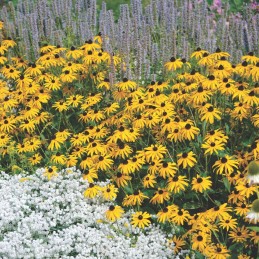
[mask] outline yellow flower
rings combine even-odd
[[[219,225],[221,227],[224,229],[227,229],[225,230],[229,231],[229,229],[235,229],[237,225],[237,219],[233,218],[231,216],[220,220]]]
[[[156,181],[156,177],[152,174],[147,174],[143,179],[143,184],[144,188],[148,188],[150,187],[154,188],[155,184],[157,183]]]
[[[168,177],[173,177],[177,171],[178,170],[177,165],[173,162],[169,162],[163,161],[165,162],[161,162],[159,170],[159,176],[163,177],[164,179]]]
[[[192,249],[197,250],[201,252],[203,252],[206,248],[209,237],[208,236],[206,233],[200,231],[199,233],[193,235],[192,240]]]
[[[113,184],[110,184],[106,185],[106,186],[102,188],[102,194],[104,199],[107,200],[113,200],[117,197],[118,189],[119,188],[116,188]]]
[[[178,193],[185,190],[188,185],[187,178],[184,176],[175,176],[171,178],[169,178],[167,188],[170,191],[176,193]]]
[[[211,177],[210,176],[206,177],[202,177],[198,175],[192,179],[192,190],[196,190],[194,191],[202,193],[206,190],[210,189],[210,188],[212,184],[211,180],[210,179]]]
[[[224,144],[223,142],[219,140],[213,141],[210,139],[208,140],[204,143],[202,144],[201,148],[206,149],[204,153],[205,153],[205,155],[209,153],[211,156],[213,153],[218,154],[219,151],[221,151],[225,150]]]
[[[235,170],[233,169],[238,169],[238,161],[232,156],[226,155],[226,156],[221,158],[220,160],[216,161],[212,167],[213,167],[217,174],[230,174]]]
[[[122,204],[124,205],[122,206],[132,206],[139,205],[137,206],[141,205],[144,199],[149,198],[148,196],[144,195],[142,191],[136,190],[138,191],[134,191],[134,193],[130,195],[127,195],[124,199]]]
[[[113,221],[112,222],[117,220],[117,219],[121,218],[121,217],[124,212],[124,211],[120,206],[116,205],[117,206],[111,205],[108,210],[107,210],[105,214],[106,214],[106,217],[109,221]]]
[[[145,228],[145,227],[150,225],[151,221],[150,222],[150,217],[151,217],[149,213],[145,212],[138,211],[137,213],[136,211],[136,213],[132,215],[132,219],[131,223],[134,227]]]
[[[188,211],[183,209],[177,209],[179,210],[172,211],[170,218],[170,221],[178,225],[184,225],[185,221],[186,223],[190,217],[190,215]]]
[[[158,222],[162,223],[166,223],[164,222],[167,221],[170,219],[172,211],[173,211],[173,208],[170,206],[168,206],[164,208],[157,213],[158,218]]]
[[[182,137],[183,139],[192,140],[194,139],[196,135],[198,135],[200,131],[199,128],[198,128],[194,126],[192,121],[188,121],[180,124],[181,126],[181,131]]]
[[[94,198],[99,192],[101,188],[93,183],[90,183],[88,188],[85,190],[84,195],[85,197],[90,198]]]
[[[151,200],[149,201],[154,204],[159,203],[159,204],[163,203],[168,200],[170,199],[170,193],[166,190],[168,189],[164,189],[158,188],[158,189],[155,193]]]
[[[33,165],[36,165],[40,163],[42,159],[42,156],[39,154],[37,153],[32,156],[28,158],[29,162]]]
[[[183,65],[183,61],[182,63],[181,59],[176,59],[173,57],[171,57],[169,62],[165,63],[164,67],[165,65],[165,67],[168,71],[172,71],[177,70],[177,69],[182,67]]]
[[[89,168],[89,170],[84,168],[85,170],[83,172],[83,179],[88,181],[89,183],[93,183],[95,178],[96,179],[98,178],[97,171],[95,168]],[[107,197],[106,195],[104,195],[104,193],[106,193],[104,190],[102,191],[104,191],[103,195],[104,196],[105,196],[105,198],[108,198],[108,194],[110,192],[107,192],[107,193]],[[112,195],[113,192],[111,190],[110,194]],[[107,187],[107,191],[108,189],[109,187],[105,186]],[[81,164],[80,162],[80,165],[82,168]],[[111,197],[110,195],[109,197]],[[90,164],[89,165],[90,167]]]
[[[207,105],[207,111],[203,112],[202,114],[201,121],[202,121],[206,120],[205,121],[211,124],[213,124],[215,119],[219,120],[221,119],[220,114],[221,116],[221,112],[216,108],[215,108],[211,105]]]
[[[57,171],[57,167],[55,166],[50,166],[52,167],[45,168],[45,172],[42,174],[48,178],[48,180],[49,180],[54,177],[58,175]]]
[[[167,152],[167,151],[166,147],[165,147],[161,145],[153,145],[153,143],[150,147],[146,148],[145,149],[145,157],[147,162],[158,160],[163,158],[165,153]]]
[[[51,156],[51,161],[57,164],[64,165],[66,163],[66,159],[65,155],[64,155],[59,152],[55,153],[57,154]]]
[[[197,162],[196,157],[195,159],[195,154],[191,151],[187,153],[186,152],[178,154],[177,155],[178,158],[177,163],[178,166],[183,166],[184,169],[188,167],[193,167]]]

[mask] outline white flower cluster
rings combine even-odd
[[[109,207],[110,203],[104,201],[100,198],[90,199],[86,199],[83,195],[84,190],[88,187],[88,183],[82,179],[81,172],[73,168],[60,171],[59,175],[49,181],[43,175],[44,169],[38,169],[34,175],[28,176],[26,180],[22,179],[27,175],[22,175],[10,176],[1,171],[0,180],[0,258],[16,259],[23,258],[34,258],[38,259],[43,258],[82,258],[180,258],[173,255],[173,247],[168,247],[167,236],[157,226],[153,225],[143,231],[139,229],[131,227],[130,222],[130,214],[125,214],[123,218],[114,223],[110,223],[105,220],[105,212]],[[108,183],[98,183],[103,186]]]

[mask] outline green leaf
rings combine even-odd
[[[259,232],[259,227],[253,226],[249,227],[246,227],[249,229],[254,231]]]
[[[127,194],[132,194],[133,193],[132,189],[128,186],[125,186],[124,189]]]
[[[186,202],[188,203],[184,203],[183,208],[187,210],[196,209],[203,207],[202,206],[202,204],[198,202]]]
[[[223,182],[225,186],[228,191],[229,193],[230,191],[230,184],[227,178],[223,178]]]
[[[236,6],[240,6],[243,5],[243,0],[234,0],[234,2]]]

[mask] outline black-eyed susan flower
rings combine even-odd
[[[126,198],[124,199],[122,204],[125,206],[134,206],[136,205],[141,206],[144,200],[148,198],[148,196],[144,195],[144,193],[139,190],[135,190],[133,194],[126,196]]]
[[[129,157],[132,152],[133,152],[131,147],[128,145],[124,143],[119,139],[117,140],[117,144],[114,149],[111,155],[113,155],[111,156],[117,158],[122,157],[120,158],[125,159]]]
[[[125,77],[125,79],[124,77],[121,83],[120,81],[117,85],[118,89],[124,91],[132,90],[136,89],[137,85],[134,81],[132,81]]]
[[[230,193],[228,197],[228,203],[237,203],[244,200],[246,198],[242,195],[241,195],[239,191],[235,189],[235,190]]]
[[[226,143],[228,139],[228,135],[227,137],[222,130],[218,129],[214,130],[212,130],[207,133],[204,139],[204,141],[220,141]]]
[[[199,86],[195,92],[189,97],[190,102],[191,102],[198,105],[204,103],[202,102],[207,102],[209,101],[212,94],[212,91],[211,91],[207,89],[202,86]]]
[[[202,58],[198,61],[198,65],[203,66],[211,66],[214,62],[213,58],[212,58],[210,54],[209,56],[209,52],[205,52],[202,54]]]
[[[209,252],[209,258],[216,259],[225,259],[230,257],[230,251],[227,249],[225,245],[221,244],[216,244],[214,245],[215,244],[211,245],[209,249],[208,248]]]
[[[57,170],[58,170],[56,166],[53,166],[45,168],[45,170],[43,174],[43,175],[47,177],[48,179],[49,180],[58,175]]]
[[[87,164],[89,165],[89,169],[84,166],[85,167],[81,166],[82,161],[80,164],[80,166],[83,170],[84,169],[82,173],[82,175],[83,179],[88,181],[89,183],[93,183],[95,179],[98,179],[98,176],[96,168],[92,167],[91,168],[92,164],[91,163]]]
[[[68,58],[78,59],[83,56],[83,51],[79,49],[77,49],[73,46],[72,45],[69,51],[67,51],[66,56]]]
[[[143,180],[143,184],[144,188],[150,188],[150,187],[154,188],[156,183],[157,183],[156,178],[157,177],[153,174],[148,174],[143,178],[142,182]]]
[[[0,123],[0,131],[3,133],[8,133],[12,131],[15,127],[16,120],[12,117],[8,117],[4,116]]]
[[[215,52],[211,54],[210,53],[211,58],[218,60],[223,57],[227,57],[226,58],[230,56],[230,54],[226,52],[221,51],[220,47],[219,49],[218,47]]]
[[[255,242],[254,243],[254,244],[258,244],[259,242],[259,232],[257,231],[251,231],[250,233],[251,241]]]
[[[52,151],[61,148],[61,146],[65,140],[64,138],[60,137],[59,138],[55,136],[54,135],[50,141],[49,146],[48,144],[48,149]]]
[[[181,129],[182,140],[183,139],[192,140],[198,135],[200,131],[199,128],[195,127],[192,121],[190,120],[186,121],[188,122],[184,122],[180,123]]]
[[[229,207],[228,208],[227,203],[223,203],[225,204],[222,204],[218,206],[216,206],[210,209],[208,212],[209,217],[213,220],[217,219],[215,218],[224,219],[229,218],[230,216],[229,212],[231,211],[231,207]]]
[[[224,229],[226,229],[228,232],[230,229],[234,229],[236,228],[238,223],[237,224],[237,220],[236,218],[232,218],[231,216],[220,220],[219,225],[221,227]]]
[[[170,193],[167,189],[163,188],[158,188],[158,190],[153,194],[155,195],[151,198],[150,202],[153,204],[157,204],[155,203],[161,204],[170,199]]]
[[[63,165],[66,163],[66,159],[65,155],[64,155],[59,152],[57,152],[57,153],[51,156],[50,160],[54,163],[58,164]]]
[[[77,162],[78,162],[78,158],[72,154],[69,154],[66,159],[66,167],[71,167],[76,166]]]
[[[157,213],[158,221],[159,222],[164,223],[170,219],[172,211],[173,211],[172,207],[168,206],[166,207],[165,207]]]
[[[33,119],[24,119],[21,123],[19,127],[22,131],[26,132],[31,133],[35,130],[36,126],[36,121]]]
[[[6,145],[11,139],[11,138],[8,134],[2,133],[0,135],[0,145],[1,147]]]
[[[153,145],[153,144],[149,147],[145,148],[145,157],[147,162],[158,160],[163,158],[167,151],[166,147],[165,147],[162,145],[155,145],[157,144]]]
[[[205,155],[209,153],[211,156],[214,152],[214,154],[218,154],[219,151],[221,151],[225,150],[225,143],[224,143],[219,140],[212,141],[211,139],[207,140],[206,142],[202,144],[201,148],[205,149],[204,155],[205,153]]]
[[[212,166],[214,170],[215,170],[217,174],[228,174],[232,173],[235,169],[238,169],[238,161],[232,156],[226,155],[219,160],[215,162],[213,166]]]
[[[240,216],[246,216],[247,214],[250,210],[250,208],[251,206],[247,204],[247,203],[245,200],[237,203],[235,208],[234,209],[235,213]]]
[[[165,63],[165,65],[164,65],[167,70],[172,71],[176,70],[182,67],[183,65],[183,63],[180,58],[176,59],[175,57],[171,57],[169,62]]]
[[[29,162],[33,165],[36,165],[40,163],[42,159],[42,156],[38,153],[37,153],[32,156],[28,158]]]
[[[191,151],[187,153],[186,152],[178,154],[177,155],[178,158],[177,163],[178,166],[182,166],[184,169],[188,167],[190,167],[190,168],[194,166],[197,162],[196,157],[195,159],[195,155],[193,151]]]
[[[178,170],[176,163],[172,162],[168,162],[164,161],[162,163],[161,161],[159,172],[159,176],[163,177],[164,179],[168,177],[173,177],[176,173]]]
[[[207,234],[203,232],[199,231],[199,232],[193,235],[192,238],[192,249],[197,250],[201,252],[203,252],[205,249],[207,245],[208,240],[209,242],[209,238],[208,234]]]
[[[170,217],[170,221],[177,225],[184,225],[185,221],[186,223],[190,217],[190,215],[188,211],[183,209],[175,209],[177,210],[173,210]]]
[[[1,44],[0,45],[0,55],[4,55],[5,53],[5,51],[6,53],[8,48],[5,46]]]
[[[168,179],[167,186],[168,191],[175,193],[178,193],[185,190],[186,189],[188,185],[188,181],[186,177],[184,176],[178,175],[180,176],[175,175],[174,177],[171,177]]]
[[[210,180],[211,178],[210,176],[206,177],[203,177],[198,175],[192,179],[192,190],[194,190],[194,191],[202,193],[207,190],[210,189],[211,185],[212,185],[212,181]]]
[[[237,228],[230,231],[229,234],[229,238],[233,240],[234,242],[241,243],[246,242],[246,240],[249,236],[249,232],[247,228],[244,226],[240,227],[237,227]]]
[[[131,224],[135,227],[144,228],[150,225],[151,221],[150,220],[151,217],[149,213],[140,211],[137,212],[132,215],[132,219]]]
[[[84,196],[87,198],[93,198],[98,195],[101,189],[101,187],[93,183],[90,183],[88,188],[84,191]]]
[[[251,77],[254,82],[258,82],[259,80],[259,60],[255,65],[251,66],[251,68],[249,72],[249,76],[251,76]]]
[[[258,106],[259,104],[259,97],[255,95],[257,94],[256,93],[254,89],[252,89],[248,91],[247,96],[246,94],[243,98],[243,102],[248,105],[255,106],[253,105]]]
[[[81,157],[84,156],[87,151],[86,152],[86,147],[82,146],[75,146],[71,151],[72,155],[74,155],[79,158],[83,158]],[[89,160],[93,161],[92,157],[91,159],[90,157]]]
[[[125,160],[124,160],[118,165],[118,169],[121,173],[129,175],[130,174],[134,172],[134,165],[128,161],[130,161],[131,160],[127,159]]]
[[[114,205],[110,205],[109,209],[105,212],[106,217],[108,220],[113,222],[122,217],[122,216],[124,212],[123,208],[117,205],[115,207]]]
[[[134,155],[136,156],[130,158],[128,161],[128,162],[132,169],[132,173],[133,173],[140,170],[145,163],[145,161],[144,157],[138,155]]]
[[[24,138],[24,142],[27,147],[27,148],[29,152],[33,152],[37,150],[41,147],[41,143],[42,144],[40,139],[36,137],[31,137],[33,138]]]
[[[240,191],[240,194],[245,197],[247,198],[251,197],[255,192],[256,194],[257,189],[255,185],[250,185],[247,181],[241,182],[243,181],[238,181],[236,187],[237,190]]]
[[[77,94],[76,95],[72,95],[66,99],[66,102],[68,106],[77,107],[83,102],[83,100],[84,96]]]
[[[117,197],[118,189],[119,188],[116,188],[113,184],[110,184],[106,185],[106,186],[102,188],[102,195],[105,200],[113,200]]]
[[[120,107],[118,102],[115,102],[108,104],[104,109],[105,114],[107,114],[107,116],[110,116],[111,114],[116,112],[119,108]]]
[[[79,48],[85,52],[90,50],[93,51],[101,48],[100,44],[96,42],[91,39],[88,40],[87,41],[86,39],[85,44],[84,44]]]
[[[45,85],[44,83],[45,87],[51,90],[55,91],[60,89],[62,85],[58,77],[53,76],[46,78],[45,83]]]
[[[128,185],[128,181],[132,180],[131,179],[131,176],[124,174],[120,172],[117,172],[113,178],[116,183],[118,187],[123,187],[127,185]]]
[[[205,111],[200,115],[202,115],[201,120],[202,121],[206,121],[208,123],[213,124],[215,120],[215,119],[220,120],[221,118],[221,113],[218,109],[213,107],[213,106],[209,104],[205,105],[207,106],[207,111]]]
[[[193,57],[197,59],[201,59],[202,58],[204,53],[207,53],[208,55],[208,51],[204,50],[203,50],[199,47],[191,54],[191,58],[193,58]]]

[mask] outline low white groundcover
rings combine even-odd
[[[170,247],[167,242],[168,236],[160,230],[158,226],[153,225],[143,231],[130,225],[130,214],[125,214],[123,218],[114,223],[110,223],[105,220],[105,212],[112,203],[104,201],[99,197],[92,199],[88,199],[83,196],[83,193],[88,186],[88,182],[82,179],[80,171],[74,168],[70,168],[60,172],[58,176],[49,181],[43,175],[44,169],[38,169],[34,175],[29,176],[29,180],[22,181],[19,180],[27,175],[19,175],[11,176],[3,172],[0,173],[0,258],[13,258],[17,259],[22,258],[72,258],[179,258],[179,256],[173,255],[173,246]],[[107,184],[99,182],[100,187]]]

